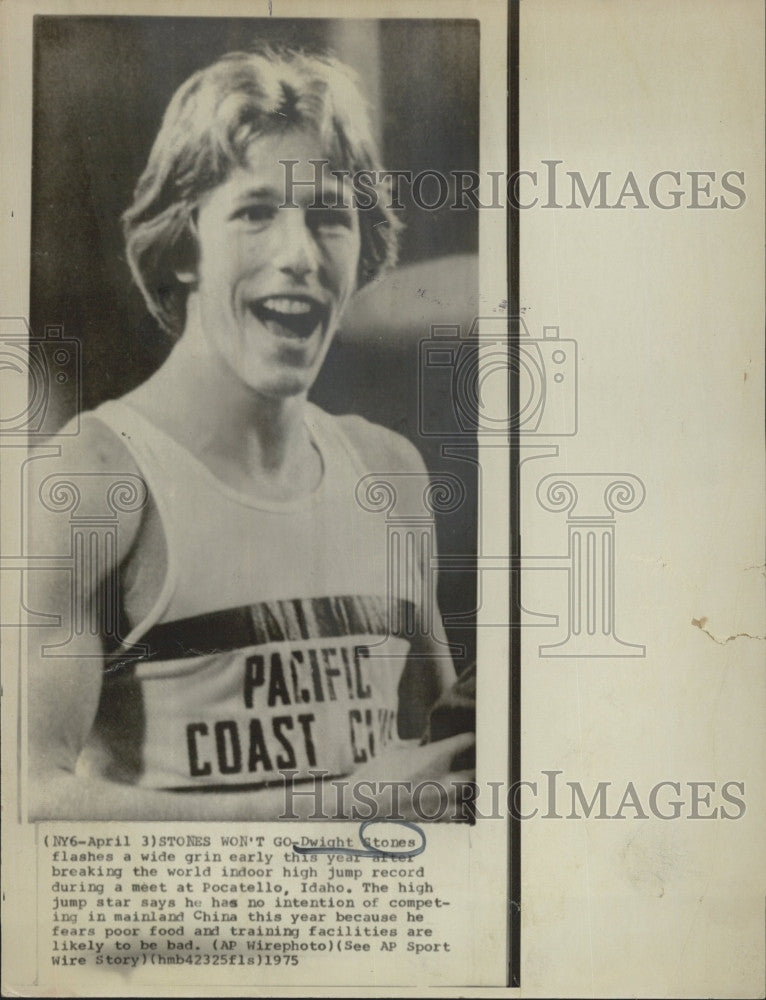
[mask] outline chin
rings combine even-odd
[[[261,395],[276,399],[293,397],[306,394],[313,384],[314,378],[307,373],[301,374],[295,374],[285,373],[272,379],[265,383],[261,380],[254,380],[249,383],[252,389]]]

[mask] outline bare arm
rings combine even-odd
[[[332,782],[317,785],[309,795],[288,796],[282,787],[251,792],[179,793],[149,790],[77,774],[77,761],[93,726],[101,696],[104,656],[99,630],[81,629],[75,641],[72,637],[72,582],[67,570],[37,569],[30,573],[30,607],[60,616],[60,626],[29,629],[28,688],[30,811],[31,819],[252,821],[275,820],[286,812],[303,820],[337,814],[337,795]],[[44,556],[69,553],[69,518],[50,511],[37,501],[41,481],[53,473],[75,474],[86,495],[89,478],[93,479],[93,496],[84,495],[81,501],[92,509],[103,501],[104,486],[97,476],[138,474],[129,453],[110,432],[89,421],[73,444],[62,443],[63,455],[57,462],[39,461],[31,491],[30,542],[33,554]],[[381,758],[375,769],[381,779],[433,779],[448,773],[450,758],[467,742],[464,736],[428,747],[414,748]],[[427,708],[454,677],[454,669],[444,647],[432,658],[424,647],[406,668],[399,700],[421,706],[423,716],[414,725],[421,730]],[[103,580],[115,575],[141,530],[142,514],[138,511],[120,515],[117,551],[90,572],[75,580],[83,621],[99,606],[98,590]],[[54,646],[68,639],[65,655],[56,655]],[[443,634],[437,611],[433,639]]]
[[[421,596],[410,655],[401,679],[399,690],[399,730],[401,738],[414,739],[423,735],[431,706],[454,684],[456,674],[437,601],[437,574],[433,570],[437,557],[435,531],[431,532],[430,564],[419,566],[420,579],[407,580],[401,585],[404,592]],[[384,482],[390,474],[397,494],[397,509],[399,513],[409,511],[419,519],[423,516],[424,494],[430,477],[418,449],[399,435],[355,417],[344,417],[344,428],[364,459],[366,464]]]
[[[154,791],[78,775],[76,766],[95,719],[101,694],[104,659],[102,641],[97,629],[73,628],[76,603],[79,623],[91,621],[91,612],[101,607],[98,594],[103,580],[115,576],[141,529],[141,510],[119,515],[117,552],[110,554],[99,547],[98,560],[72,575],[69,568],[30,570],[28,600],[33,610],[58,616],[60,625],[28,628],[28,733],[30,793],[30,818],[76,820],[152,820],[251,821],[278,818],[286,806],[283,789],[209,794]],[[40,499],[46,479],[52,475],[77,482],[81,508],[96,512],[104,505],[105,482],[138,473],[128,452],[108,429],[88,420],[75,440],[55,439],[63,454],[56,460],[34,460],[29,485],[29,543],[32,556],[65,557],[71,549],[69,515],[53,510]],[[293,810],[306,819],[316,810],[314,802],[304,796],[296,797]],[[66,642],[65,655],[58,655],[55,646]]]
[[[178,793],[154,791],[78,776],[75,772],[76,761],[95,717],[101,685],[101,663],[98,644],[82,648],[82,659],[30,656],[29,679],[30,819],[154,821],[158,820],[235,821],[251,822],[277,819],[284,815],[291,819],[338,818],[338,795],[332,782],[318,782],[307,796],[305,788],[293,796],[280,788],[254,792]],[[455,794],[447,779],[451,759],[470,744],[473,738],[464,734],[429,746],[408,748],[385,755],[357,777],[390,782],[405,779],[413,789],[420,781],[442,777],[452,800]],[[356,813],[354,800],[347,790],[347,782],[341,782],[347,818],[369,818]],[[411,810],[406,792],[397,800],[405,818],[418,820],[421,816]],[[383,816],[390,807],[390,792],[377,795]],[[444,819],[451,816],[445,807]]]
[[[277,819],[285,810],[285,796],[281,788],[247,793],[239,792],[208,794],[153,791],[76,775],[75,766],[95,716],[101,684],[101,666],[97,648],[93,647],[89,654],[84,647],[82,659],[45,658],[30,656],[29,685],[30,819],[94,820],[150,820],[249,821]],[[317,802],[297,795],[290,809],[307,820],[317,809]]]

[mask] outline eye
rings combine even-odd
[[[353,229],[353,214],[349,209],[341,207],[323,207],[313,208],[309,207],[306,211],[307,226],[315,230],[322,229],[326,230]]]
[[[275,218],[276,210],[275,206],[265,203],[247,204],[234,213],[233,218],[241,220],[250,225],[262,225],[271,221]]]

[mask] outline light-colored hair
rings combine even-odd
[[[371,131],[367,109],[353,71],[335,58],[295,50],[264,47],[253,53],[233,52],[194,74],[176,91],[167,109],[145,169],[136,186],[133,202],[122,217],[129,266],[149,309],[166,331],[178,337],[185,326],[188,285],[179,280],[176,273],[196,267],[197,245],[193,222],[194,212],[202,195],[225,181],[234,167],[245,166],[249,144],[258,137],[295,128],[309,129],[317,135],[320,156],[328,160],[332,169],[380,172],[379,155]],[[396,262],[399,222],[389,205],[385,190],[379,187],[374,205],[359,212],[361,245],[358,281],[362,285]]]

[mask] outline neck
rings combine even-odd
[[[232,376],[224,361],[207,349],[204,341],[188,330],[181,338],[162,367],[135,392],[135,401],[178,440],[227,480],[256,476],[262,484],[265,480],[310,486],[315,483],[318,458],[305,425],[306,398],[304,394],[284,397],[259,394]]]

